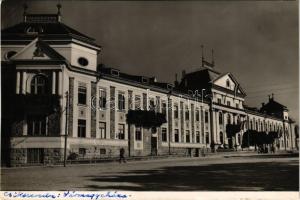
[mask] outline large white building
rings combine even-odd
[[[204,149],[241,148],[244,139],[243,134],[248,130],[256,130],[260,132],[278,132],[280,137],[276,139],[276,148],[283,149],[290,149],[298,147],[294,133],[293,122],[289,117],[287,108],[275,101],[273,96],[259,109],[245,107],[244,102],[246,95],[235,77],[230,73],[221,73],[215,70],[214,64],[203,60],[198,70],[187,73],[183,71],[181,80],[172,84],[159,82],[153,77],[129,75],[118,70],[97,64],[97,58],[102,48],[91,38],[73,29],[62,23],[59,8],[57,14],[29,14],[24,11],[24,21],[2,31],[1,52],[2,76],[2,162],[15,166],[36,163],[51,163],[62,162],[64,156],[65,140],[67,157],[73,154],[79,155],[79,159],[98,159],[118,156],[120,148],[124,148],[127,154],[130,149],[130,156],[140,156],[173,154],[198,155],[200,151]],[[130,110],[140,110],[153,110],[165,114],[167,122],[156,129],[149,129],[127,124],[126,119],[126,113]],[[240,125],[240,130],[234,136],[228,137],[227,124]],[[68,133],[67,142],[64,134]]]

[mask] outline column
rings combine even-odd
[[[26,84],[27,74],[28,73],[24,72],[22,74],[22,94],[26,94]]]
[[[56,73],[54,70],[52,73],[52,94],[56,94]]]
[[[62,73],[61,71],[59,72],[58,73],[58,94],[60,95],[64,95],[62,94],[63,92],[63,86],[62,88],[63,84],[63,80]]]
[[[20,93],[19,89],[20,91],[20,72],[18,71],[16,75],[16,94],[19,94]]]

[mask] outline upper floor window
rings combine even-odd
[[[125,110],[125,95],[123,93],[119,93],[118,96],[118,110],[122,111]]]
[[[205,111],[205,123],[208,123],[208,113],[209,112]]]
[[[41,75],[37,75],[32,79],[31,84],[31,94],[47,94],[48,92],[48,80],[45,76]]]
[[[186,106],[185,111],[185,120],[189,120],[189,110],[188,106]]]
[[[231,105],[230,101],[227,101],[227,106],[231,106]]]
[[[79,58],[78,59],[78,63],[82,66],[87,66],[88,64],[88,60],[86,58],[82,57],[81,57]]]
[[[135,109],[137,110],[141,110],[141,96],[137,95],[135,97]]]
[[[29,116],[27,117],[28,135],[33,136],[42,136],[46,135],[46,117],[42,116]]]
[[[221,113],[219,113],[219,124],[223,124],[223,114]]]
[[[230,88],[230,82],[228,78],[226,82],[226,87]]]
[[[149,104],[149,110],[151,111],[155,111],[155,104],[154,99],[150,99]]]
[[[84,84],[80,84],[78,88],[78,104],[86,105],[87,93],[87,89],[85,85]]]
[[[165,102],[163,102],[162,105],[162,115],[163,113],[166,117],[167,110],[167,106]]]
[[[227,124],[231,124],[231,117],[228,113],[227,118]]]
[[[197,122],[198,121],[200,120],[199,114],[200,116],[199,110],[196,110],[195,115],[197,116],[195,117]]]
[[[106,96],[106,90],[104,89],[100,89],[99,92],[99,106],[101,110],[105,109],[106,107],[106,101],[107,103]]]
[[[106,137],[106,123],[104,122],[99,122],[99,134],[101,139],[105,139]]]
[[[218,105],[219,104],[221,104],[221,99],[219,97],[217,100]]]
[[[174,118],[177,119],[178,119],[178,105],[174,105]]]

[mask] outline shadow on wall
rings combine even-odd
[[[106,190],[113,189],[120,190],[143,191],[199,191],[298,191],[298,161],[293,161],[291,164],[273,162],[263,163],[250,163],[218,164],[203,166],[186,166],[166,167],[154,170],[140,170],[125,172],[117,175],[89,176],[90,180],[95,182],[95,184],[84,187],[93,190]],[[112,185],[103,187],[101,186],[101,182],[108,183]]]

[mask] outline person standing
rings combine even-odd
[[[120,151],[120,157],[119,162],[120,164],[123,160],[124,163],[126,163],[125,155],[125,151],[124,148],[121,148]]]

